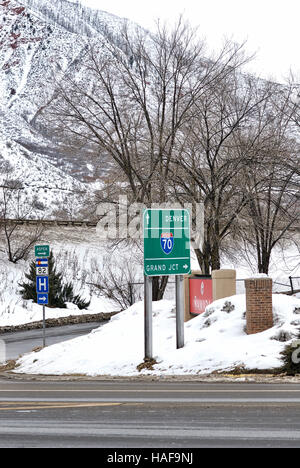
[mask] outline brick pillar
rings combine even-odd
[[[273,326],[272,297],[272,278],[256,278],[245,280],[246,296],[246,310],[247,330],[247,334],[253,334],[261,332],[270,328]]]

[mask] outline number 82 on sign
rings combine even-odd
[[[48,266],[49,266],[47,258],[36,258],[36,276],[47,276],[49,275],[49,271]]]
[[[49,276],[49,268],[47,267],[41,266],[37,266],[36,269],[36,276]]]

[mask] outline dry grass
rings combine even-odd
[[[8,360],[5,365],[0,366],[0,373],[3,372],[5,372],[13,370],[17,367],[19,366],[17,365],[16,364],[16,360]]]
[[[145,358],[144,361],[137,366],[137,370],[140,372],[145,369],[148,370],[154,370],[153,367],[153,366],[157,364],[157,361],[154,359],[149,358]]]

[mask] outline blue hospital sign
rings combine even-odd
[[[49,291],[49,278],[46,276],[40,276],[42,277],[37,276],[36,279],[36,290],[38,294],[48,293]]]

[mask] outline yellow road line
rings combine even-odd
[[[22,406],[17,406],[21,402],[1,402],[0,407],[0,411],[4,411],[13,410],[13,411],[26,410],[51,409],[70,408],[99,407],[114,406],[119,406],[123,404],[116,402],[110,403],[103,402],[99,403],[67,403],[35,402],[31,402],[25,403],[27,402],[22,402]],[[4,406],[9,405],[11,406]]]

